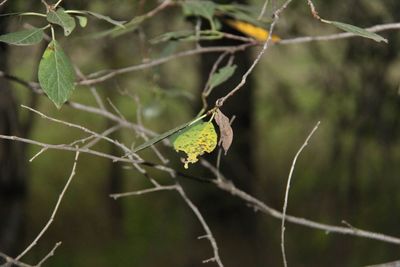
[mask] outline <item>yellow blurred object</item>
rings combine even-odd
[[[224,20],[228,25],[240,32],[259,41],[266,41],[269,35],[268,31],[262,28],[246,22],[235,20],[229,19],[225,19],[227,20]],[[278,42],[282,39],[278,36],[273,34],[271,38],[272,42]]]

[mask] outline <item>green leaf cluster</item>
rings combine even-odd
[[[15,13],[15,15],[32,15],[46,18],[47,26],[40,28],[33,27],[32,29],[24,30],[5,34],[0,36],[0,42],[4,42],[11,45],[23,46],[36,44],[42,41],[45,35],[44,30],[51,27],[52,40],[48,45],[39,64],[38,77],[39,82],[43,90],[52,102],[59,108],[69,99],[75,87],[75,71],[68,57],[63,51],[61,47],[56,40],[53,26],[58,24],[64,31],[64,35],[68,36],[73,32],[76,27],[76,23],[75,19],[77,19],[81,27],[86,27],[87,23],[87,19],[86,15],[90,15],[97,18],[108,22],[119,27],[124,27],[122,22],[114,20],[109,17],[91,11],[79,10],[65,10],[60,7],[50,7],[46,14],[30,12],[24,13]]]

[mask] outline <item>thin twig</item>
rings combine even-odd
[[[42,229],[40,232],[29,246],[14,259],[19,260],[36,245],[38,241],[43,235],[47,230],[52,223],[59,207],[61,202],[68,187],[72,180],[75,175],[75,171],[78,160],[79,155],[79,151],[77,151],[75,155],[75,157],[71,173],[62,191],[59,196],[50,218],[46,224]]]
[[[49,253],[34,267],[39,267],[46,261],[51,257],[54,256],[55,250],[63,243],[61,242],[57,242]]]
[[[27,106],[22,105],[20,106],[31,111],[50,121],[65,125],[66,126],[78,129],[82,131],[90,134],[98,138],[102,139],[111,143],[119,147],[124,151],[128,153],[133,154],[132,153],[129,148],[128,148],[124,145],[123,144],[104,135],[98,134],[98,133],[88,129],[86,127],[76,124],[53,118]]]
[[[8,0],[3,0],[0,4],[0,6],[4,5]]]
[[[49,148],[43,147],[42,147],[39,152],[38,152],[33,156],[29,159],[29,162],[31,162],[44,152]]]
[[[21,267],[35,267],[33,266],[20,261],[16,260],[13,258],[1,252],[0,253],[0,257],[4,259],[7,262],[1,265],[0,266],[1,267],[8,267],[12,266],[10,264]]]
[[[10,74],[6,73],[5,72],[0,70],[0,77],[2,77],[9,80],[17,83],[34,91],[35,93],[42,94],[43,92],[40,88],[39,84],[34,82],[28,82],[20,78]]]
[[[321,20],[321,18],[318,14],[318,12],[317,12],[315,7],[312,1],[311,0],[307,0],[307,2],[310,8],[312,14],[314,18],[319,19],[317,20]]]
[[[122,197],[136,196],[161,191],[174,190],[178,189],[176,185],[166,186],[159,185],[152,188],[141,190],[129,192],[122,193],[118,193],[110,194],[109,196],[115,200]]]
[[[56,4],[55,3],[53,7],[55,10],[58,6],[62,1],[63,0],[59,0]]]
[[[329,41],[342,39],[355,37],[359,37],[360,36],[353,33],[346,32],[341,33],[327,35],[317,36],[310,36],[300,37],[288,39],[284,39],[280,41],[276,44],[283,45],[296,44],[317,41]],[[391,23],[387,24],[382,24],[373,26],[365,29],[366,30],[370,32],[378,32],[397,29],[400,29],[400,23]]]
[[[90,86],[90,91],[92,94],[96,102],[99,107],[99,108],[104,110],[106,109],[104,104],[100,96],[97,91],[97,90],[94,86]],[[75,70],[78,76],[81,80],[86,80],[87,78],[77,66],[75,66]]]
[[[257,19],[260,20],[261,20],[265,13],[269,2],[269,0],[265,0],[264,5],[263,3],[262,9]]]
[[[288,215],[286,215],[285,220],[292,223],[310,228],[324,231],[327,233],[334,233],[354,236],[361,237],[374,240],[378,240],[383,242],[395,244],[400,246],[400,238],[379,233],[359,229],[355,230],[351,228],[345,227],[326,224],[310,220],[305,218]],[[233,183],[222,176],[220,180],[216,179],[212,181],[217,187],[224,191],[228,192],[246,202],[251,206],[256,208],[262,212],[272,217],[277,219],[282,220],[283,214],[279,211],[267,205],[260,200],[252,196],[236,187]]]
[[[136,103],[137,107],[137,112],[136,110],[137,118],[137,124],[142,127],[144,128],[142,118],[142,109],[139,97],[137,95],[135,96],[131,96]],[[156,155],[161,161],[164,165],[168,163],[169,161],[168,159],[164,157],[162,153],[159,151],[155,145],[150,146],[150,147]],[[137,133],[143,138],[143,139],[146,143],[149,139],[149,137],[142,131]],[[127,94],[129,95],[128,91]]]
[[[168,173],[173,172],[181,177],[186,178],[200,182],[213,183],[222,190],[228,192],[260,210],[260,211],[277,219],[282,219],[282,213],[277,210],[270,207],[260,200],[239,189],[230,181],[225,178],[221,175],[221,179],[215,180],[191,176],[177,171],[169,167],[140,160],[132,160],[127,158],[123,158],[111,155],[101,152],[89,149],[71,147],[65,144],[57,145],[49,144],[15,136],[0,135],[0,138],[10,140],[22,142],[57,150],[70,151],[85,153],[109,159],[115,162],[123,162],[140,164],[151,167],[158,170],[168,172]],[[338,226],[321,223],[307,219],[290,215],[286,215],[286,221],[311,228],[321,230],[327,233],[335,233],[347,235],[357,236],[389,243],[400,245],[400,238],[379,233],[359,229],[356,231],[347,227]],[[211,164],[209,168],[214,168],[213,171],[218,172]]]
[[[83,85],[90,85],[100,83],[112,78],[118,75],[131,72],[145,69],[153,67],[181,57],[196,55],[206,53],[219,52],[223,52],[227,51],[231,53],[243,50],[250,46],[254,46],[255,43],[246,44],[248,43],[238,46],[231,46],[209,47],[204,47],[191,50],[187,51],[180,52],[169,56],[151,61],[144,63],[123,68],[112,70],[105,74],[97,78],[89,79],[84,80],[79,82],[78,84]]]
[[[198,219],[206,233],[206,235],[211,244],[214,253],[213,257],[202,262],[204,262],[204,263],[208,262],[213,261],[217,263],[219,267],[223,267],[223,264],[220,258],[218,246],[216,241],[208,225],[197,207],[187,196],[185,192],[181,186],[179,185],[177,188],[177,190],[183,199],[191,209],[194,213]]]
[[[291,180],[295,166],[297,159],[304,148],[307,146],[310,139],[316,130],[318,129],[320,122],[318,121],[316,125],[312,130],[308,136],[303,144],[297,152],[294,158],[292,163],[287,181],[282,214],[281,231],[281,249],[283,260],[284,266],[287,267],[287,262],[284,243],[285,223],[286,210],[287,210],[288,197],[290,188]]]
[[[242,77],[242,78],[238,85],[234,88],[228,93],[224,96],[220,98],[216,101],[216,107],[221,107],[223,106],[225,101],[231,97],[238,91],[246,84],[247,78],[252,72],[261,59],[262,57],[270,46],[272,42],[272,37],[275,25],[276,25],[279,19],[280,14],[283,12],[292,1],[293,0],[287,0],[281,7],[274,12],[274,18],[271,24],[269,29],[269,33],[268,37],[263,46],[261,50],[258,54],[256,58],[253,62],[249,68]]]

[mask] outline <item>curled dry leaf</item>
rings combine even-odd
[[[225,152],[226,156],[227,152],[231,145],[233,140],[233,131],[230,124],[229,118],[226,116],[218,109],[216,112],[215,117],[215,121],[219,127],[220,131],[220,145],[222,142],[222,146]]]

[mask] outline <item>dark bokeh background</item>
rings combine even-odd
[[[271,47],[257,68],[246,87],[228,102],[223,110],[228,116],[236,115],[234,144],[222,165],[223,172],[239,186],[276,209],[281,209],[288,172],[294,155],[315,123],[320,120],[321,126],[297,163],[290,194],[288,213],[326,223],[340,225],[343,219],[360,228],[400,237],[400,193],[399,95],[400,77],[400,32],[390,31],[381,34],[390,41],[388,45],[361,38]],[[192,212],[174,192],[163,192],[115,201],[108,197],[109,193],[141,189],[150,184],[135,171],[123,165],[81,154],[76,176],[65,197],[53,224],[40,242],[24,259],[29,263],[41,259],[58,240],[64,242],[46,266],[203,266],[201,261],[213,255],[208,242],[196,238],[205,234]],[[27,161],[41,148],[10,142],[0,141],[0,251],[15,256],[30,243],[47,221],[71,169],[74,154],[67,152],[47,151],[31,163]],[[125,90],[140,98],[145,126],[161,133],[194,117],[201,102],[198,95],[203,86],[210,66],[217,54],[178,59],[153,69],[119,76],[97,87],[102,97],[110,99],[130,121],[136,121],[137,103],[120,92]],[[183,180],[183,185],[206,219],[218,242],[225,266],[278,266],[282,264],[280,249],[280,222],[253,210],[240,200],[209,185]],[[164,32],[193,27],[182,16],[179,8],[171,8],[141,26],[140,31],[115,38],[92,39],[88,35],[110,28],[108,24],[90,18],[88,27],[75,31],[71,38],[65,39],[59,30],[57,37],[72,60],[85,73],[137,64],[144,59],[162,57],[172,46],[148,44],[148,40]],[[0,79],[0,133],[22,136],[49,143],[68,143],[83,137],[83,133],[44,120],[20,108],[20,104],[30,105],[49,115],[83,125],[93,130],[102,131],[111,125],[109,121],[65,106],[58,112],[47,98],[30,93],[26,88]],[[360,266],[399,259],[399,246],[354,237],[336,235],[289,224],[286,231],[286,249],[290,266]],[[323,18],[345,22],[363,27],[400,21],[400,1],[351,0],[347,1],[320,1],[315,3]],[[282,38],[333,33],[338,31],[313,19],[305,1],[294,1],[280,19],[277,32]],[[45,44],[32,47],[9,47],[2,44],[0,48],[0,69],[28,80],[36,79],[36,68]],[[154,8],[156,1],[68,1],[66,8],[91,10],[118,19],[128,19]],[[259,49],[255,48],[237,56],[238,71],[232,79],[215,90],[213,97],[220,96],[235,85]],[[36,19],[0,17],[0,33],[21,29],[26,22],[39,26],[43,23]],[[8,3],[0,12],[39,11],[40,4],[14,0]],[[112,137],[132,146],[143,141],[129,130],[121,130]],[[96,105],[87,87],[78,87],[71,100]],[[184,171],[177,154],[170,148],[160,148],[178,169]],[[101,142],[96,148],[105,152],[119,154],[109,145]],[[170,181],[165,173],[149,170],[159,180],[166,183]],[[194,165],[186,172],[197,175],[210,175]],[[150,151],[144,151],[143,158],[157,161]],[[193,44],[186,43],[177,45],[176,50],[190,48]],[[264,1],[251,1],[251,5],[259,9]],[[271,7],[279,5],[279,1],[271,1]],[[215,163],[215,153],[207,158]]]

